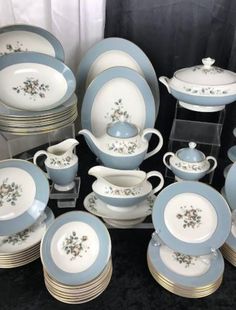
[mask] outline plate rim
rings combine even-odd
[[[52,46],[54,50],[55,54],[55,58],[56,58],[63,62],[65,61],[65,52],[63,47],[61,43],[52,33],[41,27],[32,25],[22,24],[13,24],[11,25],[7,25],[3,27],[0,28],[0,34],[16,31],[26,31],[38,34],[48,41]]]
[[[234,176],[236,172],[235,173],[236,167],[236,162],[232,164],[232,165],[228,171],[228,172],[225,179],[225,186],[224,184],[226,199],[229,205],[232,210],[236,209],[236,194],[235,187],[230,185],[233,184],[235,182],[236,178],[235,176]]]
[[[172,184],[168,186],[158,195],[153,207],[152,215],[152,219],[154,227],[160,237],[167,246],[178,252],[190,255],[194,255],[196,256],[210,254],[212,249],[218,249],[226,241],[231,229],[231,213],[227,202],[218,191],[207,184],[195,181],[180,181]],[[170,233],[165,224],[164,219],[164,213],[167,202],[177,195],[183,193],[195,193],[207,199],[213,206],[217,215],[217,226],[211,237],[204,242],[196,243],[185,242],[180,240]]]

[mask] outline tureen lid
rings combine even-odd
[[[122,138],[130,138],[134,137],[138,135],[138,129],[135,125],[124,120],[121,120],[108,124],[107,129],[107,134],[113,137]]]
[[[205,58],[203,58],[202,61],[203,65],[199,65],[182,69],[175,72],[174,77],[183,82],[200,85],[207,85],[212,86],[221,85],[225,85],[233,83],[236,83],[236,75],[234,72],[227,70],[222,69],[213,65],[215,61],[215,60],[209,57]]]
[[[200,162],[204,160],[205,158],[204,154],[200,151],[196,149],[196,143],[192,142],[190,142],[188,148],[184,148],[177,151],[177,157],[183,161],[190,162]]]

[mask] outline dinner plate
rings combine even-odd
[[[45,209],[49,198],[49,183],[44,173],[36,166],[28,161],[16,159],[11,159],[7,160],[0,161],[0,235],[2,236],[11,235],[19,232],[29,227],[36,222]]]
[[[227,201],[231,209],[236,209],[236,192],[235,188],[236,180],[236,163],[234,163],[228,171],[227,176],[226,174],[225,184],[224,189],[225,187],[225,193]]]
[[[144,52],[135,44],[123,38],[107,38],[92,46],[83,58],[78,69],[77,82],[79,101],[81,103],[87,87],[101,72],[109,68],[119,66],[126,67],[135,70],[145,78],[151,88],[155,102],[155,115],[157,116],[159,109],[160,101],[158,80],[157,79],[155,71],[150,61]]]
[[[106,218],[112,220],[134,220],[140,218],[145,217],[151,214],[153,205],[156,198],[156,196],[155,195],[151,195],[147,197],[144,201],[135,206],[125,208],[121,207],[110,207],[99,199],[96,196],[94,192],[91,193],[85,197],[83,204],[84,204],[84,208],[89,212],[97,216],[101,217],[105,219]]]
[[[111,240],[107,229],[103,223],[96,217],[86,212],[78,211],[73,211],[59,216],[49,228],[43,238],[41,244],[41,259],[44,267],[49,275],[56,280],[67,285],[79,285],[90,281],[98,276],[104,269],[108,262],[111,255]]]
[[[76,83],[73,73],[64,63],[53,57],[45,54],[33,52],[22,52],[20,53],[14,53],[2,56],[1,55],[0,70],[0,100],[5,104],[10,107],[23,110],[37,111],[48,110],[52,109],[62,104],[71,97],[74,92]]]
[[[23,119],[27,120],[28,119],[47,118],[51,117],[52,118],[56,115],[65,112],[75,105],[77,104],[77,96],[73,93],[71,97],[62,104],[59,106],[50,110],[42,111],[29,111],[16,109],[9,107],[2,102],[0,100],[0,117],[3,118],[5,117],[7,119],[11,118],[16,119]]]
[[[231,230],[229,235],[225,243],[232,249],[235,251],[235,259],[236,257],[236,224],[234,223],[232,223]]]
[[[35,245],[41,241],[42,237],[46,230],[53,221],[54,217],[53,213],[50,208],[46,207],[45,211],[43,213],[39,218],[33,225],[18,233],[12,235],[6,236],[0,236],[0,258],[7,257],[5,256],[12,258],[14,254],[15,256],[19,257],[19,254],[24,254],[26,250],[31,249]]]
[[[154,269],[159,273],[170,281],[177,285],[184,286],[191,288],[203,287],[211,284],[217,281],[222,275],[224,271],[224,261],[222,255],[218,249],[217,252],[217,256],[211,259],[207,262],[204,258],[196,256],[190,255],[186,255],[176,252],[165,245],[157,246],[153,245],[151,240],[148,247],[147,255]]]
[[[233,162],[235,162],[236,160],[236,146],[232,146],[227,152],[228,158]]]
[[[11,53],[31,51],[43,53],[55,57],[61,61],[64,62],[65,57],[63,48],[61,44],[55,36],[49,32],[42,28],[29,25],[19,24],[17,25],[11,25],[0,28],[0,56]]]
[[[217,249],[224,243],[228,236],[231,228],[231,213],[228,205],[225,199],[214,189],[208,185],[200,182],[183,181],[169,185],[158,195],[153,207],[152,216],[153,224],[158,235],[167,246],[178,252],[191,255],[203,255],[208,254]]]
[[[125,67],[115,67],[106,70],[99,74],[88,87],[83,100],[81,112],[81,120],[82,128],[89,129],[97,138],[106,132],[107,125],[110,123],[121,119],[126,120],[136,125],[140,129],[149,128],[153,128],[155,124],[155,105],[153,96],[149,86],[143,77],[133,70]]]

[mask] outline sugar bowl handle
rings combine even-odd
[[[163,157],[163,162],[167,168],[171,170],[171,166],[167,163],[167,157],[170,156],[171,157],[175,155],[173,152],[167,152]]]
[[[154,194],[160,190],[161,190],[164,185],[164,179],[161,173],[157,171],[150,171],[152,172],[148,172],[146,176],[146,180],[147,179],[154,176],[159,178],[160,179],[160,183],[151,191],[149,195],[153,195]]]
[[[217,166],[217,160],[212,156],[207,156],[206,159],[207,161],[212,160],[213,161],[213,165],[207,172],[207,174],[211,173],[214,169],[215,171],[215,169]]]
[[[151,128],[146,128],[148,129],[144,129],[142,133],[141,137],[143,141],[147,141],[146,140],[145,136],[148,134],[152,133],[156,135],[159,139],[159,142],[157,146],[151,151],[147,153],[146,154],[144,159],[146,159],[154,155],[162,148],[163,144],[163,138],[161,134],[158,130]]]

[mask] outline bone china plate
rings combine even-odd
[[[182,181],[168,186],[158,195],[153,207],[152,218],[155,229],[162,241],[169,247],[178,252],[191,255],[205,255],[210,253],[214,250],[220,248],[228,237],[231,227],[231,213],[228,205],[226,201],[216,190],[209,186],[200,182]]]
[[[12,25],[0,28],[0,56],[11,53],[19,52],[32,51],[43,53],[54,57],[64,62],[65,57],[63,48],[61,44],[54,35],[42,28],[34,26],[28,25],[18,24],[20,25]]]
[[[144,78],[135,71],[125,67],[116,67],[105,70],[95,78],[86,91],[82,105],[81,114],[81,120],[82,128],[90,130],[97,138],[106,132],[107,125],[112,122],[122,119],[126,120],[134,124],[140,129],[149,128],[153,128],[155,123],[155,102],[150,88]]]
[[[62,215],[56,219],[46,232],[41,243],[41,257],[42,263],[48,274],[57,281],[66,285],[80,285],[90,281],[97,277],[101,273],[108,263],[111,253],[111,241],[108,231],[103,223],[96,217],[86,212],[78,211],[73,211]]]
[[[49,183],[43,171],[36,166],[28,161],[15,159],[6,160],[0,161],[0,235],[2,236],[11,235],[20,232],[34,224],[43,212],[46,207],[49,197]]]
[[[75,89],[75,78],[71,70],[63,63],[54,57],[44,54],[33,52],[24,52],[20,53],[14,53],[2,56],[1,55],[0,70],[0,101],[10,107],[23,110],[32,111],[38,111],[49,110],[62,104],[71,97]]]
[[[236,209],[236,192],[235,188],[236,180],[236,163],[234,163],[230,168],[226,176],[225,183],[225,193],[227,201],[229,205],[232,210]]]
[[[154,96],[156,109],[155,114],[157,117],[160,102],[158,82],[155,71],[150,61],[143,51],[135,44],[123,38],[107,38],[92,46],[83,58],[79,66],[77,77],[77,79],[79,102],[81,102],[87,87],[96,77],[100,73],[108,68],[120,66],[129,68],[134,70],[144,77],[149,85]]]

